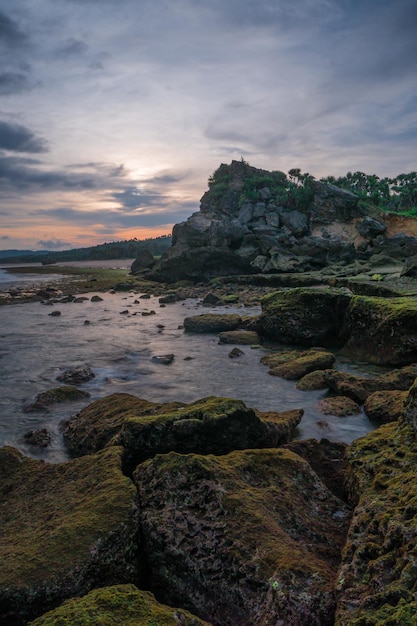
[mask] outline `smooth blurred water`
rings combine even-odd
[[[317,401],[326,395],[326,391],[302,392],[297,390],[294,382],[267,375],[268,368],[260,363],[261,356],[269,351],[264,348],[254,349],[248,346],[240,346],[244,354],[235,360],[228,357],[233,346],[219,344],[216,336],[185,333],[181,326],[185,317],[211,311],[193,299],[161,307],[157,298],[140,299],[138,294],[118,294],[104,293],[102,302],[62,303],[51,306],[39,303],[0,306],[0,445],[13,445],[26,453],[54,462],[67,459],[58,426],[61,420],[74,414],[92,401],[115,392],[127,392],[152,401],[172,401],[190,402],[209,395],[228,396],[242,399],[250,406],[263,410],[282,411],[301,407],[306,411],[298,433],[298,438],[325,437],[331,440],[349,442],[371,430],[372,426],[364,414],[346,417],[324,416],[316,408]],[[87,400],[52,405],[48,412],[24,413],[23,403],[37,393],[62,385],[55,378],[66,369],[87,363],[95,373],[95,379],[80,386],[92,395]],[[27,430],[44,427],[52,433],[52,443],[48,449],[39,451],[23,444],[20,439]],[[237,312],[243,315],[260,313],[258,308],[216,307],[215,312]],[[176,357],[171,365],[165,365],[152,361],[152,357],[172,353]],[[344,361],[339,368],[362,373],[362,369]],[[48,314],[58,309],[62,316],[54,317]],[[143,316],[142,312],[156,311],[154,315]],[[326,421],[326,427],[318,425],[318,421]]]

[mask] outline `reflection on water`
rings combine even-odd
[[[315,407],[318,400],[326,395],[326,391],[304,392],[296,390],[294,382],[270,376],[260,359],[267,349],[240,346],[245,354],[235,360],[227,357],[233,346],[219,344],[216,336],[185,334],[181,327],[184,318],[203,312],[195,299],[161,307],[156,298],[140,299],[137,294],[105,294],[102,302],[63,303],[47,306],[40,303],[20,304],[0,307],[0,358],[2,375],[0,381],[0,445],[14,445],[29,454],[36,454],[50,461],[59,461],[66,458],[58,426],[62,419],[74,414],[91,401],[116,392],[130,393],[154,401],[193,401],[209,395],[227,396],[243,399],[248,405],[259,409],[280,411],[304,407],[305,415],[299,429],[299,438],[316,437],[349,442],[369,431],[372,427],[365,415],[345,417],[323,416]],[[87,363],[94,370],[95,378],[81,387],[92,395],[90,399],[52,406],[49,412],[23,413],[22,404],[35,394],[60,385],[55,379],[63,370]],[[52,443],[48,451],[38,452],[28,449],[19,440],[27,430],[46,427],[52,433]],[[152,356],[174,353],[175,358],[172,364],[166,366],[152,360]],[[214,310],[257,315],[258,309],[226,307]],[[62,314],[56,318],[48,314],[58,309]],[[343,370],[351,369],[349,362],[343,362]],[[316,423],[324,420],[327,424],[324,428]],[[141,315],[152,310],[156,313],[151,315]]]

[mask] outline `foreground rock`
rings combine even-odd
[[[407,391],[412,385],[417,375],[417,364],[412,364],[392,371],[378,377],[366,378],[334,370],[325,370],[323,373],[323,378],[327,386],[334,392],[339,395],[344,395],[349,397],[360,404],[364,402],[369,395],[376,391],[394,390]]]
[[[240,330],[219,332],[219,343],[233,344],[244,345],[258,345],[260,341],[260,337],[256,331],[246,330]]]
[[[48,410],[51,405],[58,403],[74,401],[87,398],[91,395],[87,392],[83,391],[72,385],[66,385],[43,392],[38,393],[33,399],[27,401],[24,405],[23,409],[25,412],[42,411]]]
[[[398,366],[417,362],[417,298],[385,298],[354,296],[346,313],[344,331],[348,339],[344,349],[345,353],[357,359],[362,359],[375,364]]]
[[[287,449],[233,452],[223,457],[174,454],[160,455],[137,467],[134,476],[138,488],[143,537],[150,569],[152,588],[161,600],[173,606],[184,605],[218,626],[252,626],[256,624],[284,624],[312,626],[329,626],[333,624],[334,606],[333,585],[350,514],[345,504],[330,493],[306,461]]]
[[[64,439],[69,450],[74,455],[91,453],[110,445],[121,445],[124,449],[124,469],[129,473],[141,462],[156,455],[170,452],[208,454],[224,454],[235,449],[275,447],[289,441],[303,414],[302,410],[289,411],[282,413],[269,412],[263,413],[247,407],[243,401],[225,398],[209,397],[187,405],[177,403],[161,404],[148,402],[127,394],[114,394],[91,404],[63,425]]]
[[[140,590],[131,585],[117,585],[100,589],[95,589],[82,598],[76,598],[66,601],[63,605],[31,622],[29,626],[96,626],[100,625],[107,626],[118,624],[126,626],[211,626],[206,622],[181,609],[176,609],[160,604],[150,592]]]
[[[223,331],[233,331],[237,329],[242,322],[242,320],[240,316],[236,314],[203,314],[199,315],[193,316],[184,319],[184,328],[187,332],[198,333],[219,333]]]
[[[64,383],[71,385],[78,385],[89,381],[96,376],[89,366],[85,365],[76,367],[67,369],[59,375],[57,376],[57,380]]]
[[[2,495],[0,506],[1,539],[0,544],[0,622],[9,626],[19,626],[56,606],[65,599],[88,592],[92,587],[134,580],[139,574],[136,539],[137,527],[137,500],[133,484],[120,471],[122,450],[115,447],[97,454],[66,463],[49,465],[23,456],[14,448],[0,448],[0,488]]]
[[[378,422],[387,423],[398,420],[401,416],[404,409],[404,403],[408,395],[406,391],[392,390],[387,391],[377,391],[368,396],[364,404],[364,410],[369,419]]]
[[[341,334],[345,314],[351,298],[341,290],[326,288],[309,289],[305,288],[296,288],[271,293],[262,300],[262,313],[258,322],[257,329],[260,335],[276,342],[310,347],[318,345],[328,347],[332,346],[343,345],[345,339]]]
[[[415,622],[417,607],[415,592],[417,578],[415,561],[417,553],[417,494],[415,478],[417,463],[416,440],[416,407],[417,387],[415,384],[408,395],[400,422],[385,425],[353,443],[348,450],[348,458],[351,468],[349,480],[351,499],[356,505],[339,573],[338,606],[335,623],[339,626],[362,624],[398,624],[412,626]]]
[[[297,380],[305,376],[310,373],[320,370],[326,370],[332,367],[336,356],[332,353],[322,349],[313,349],[306,351],[287,351],[271,354],[261,358],[261,362],[270,367],[268,374],[278,376],[288,380]]]

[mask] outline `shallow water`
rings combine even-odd
[[[260,363],[260,357],[270,350],[240,346],[244,354],[235,360],[228,357],[233,346],[219,344],[216,336],[187,334],[181,327],[185,317],[212,310],[192,300],[161,307],[157,298],[141,299],[138,294],[118,294],[104,293],[102,302],[62,303],[49,306],[39,303],[18,304],[0,307],[0,445],[13,445],[26,453],[53,462],[61,461],[67,458],[58,426],[61,420],[74,414],[92,401],[115,392],[130,393],[152,401],[172,401],[191,402],[209,395],[228,396],[242,399],[250,406],[263,410],[283,411],[303,407],[305,414],[298,431],[298,438],[325,437],[331,440],[349,442],[374,428],[364,414],[346,417],[325,416],[316,409],[316,402],[326,395],[326,391],[303,392],[296,389],[294,382],[267,375],[268,368]],[[66,369],[87,363],[95,373],[95,379],[80,386],[92,396],[82,401],[52,405],[48,412],[24,413],[23,403],[38,393],[61,385],[55,378]],[[52,433],[52,442],[48,449],[39,451],[19,441],[27,430],[46,427]],[[218,307],[212,311],[257,315],[260,310],[255,308]],[[364,374],[367,370],[344,360],[336,365],[340,369]],[[165,365],[152,361],[152,357],[169,353],[176,355],[173,364]],[[51,310],[60,310],[61,317],[50,316]],[[156,312],[152,315],[141,315],[152,310]]]

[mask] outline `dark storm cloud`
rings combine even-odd
[[[0,73],[0,95],[5,96],[31,90],[35,86],[31,82],[29,77],[27,73],[8,71],[10,72],[6,72]]]
[[[22,152],[39,153],[47,151],[47,145],[45,140],[39,137],[36,137],[32,131],[25,127],[17,124],[8,123],[0,120],[0,149],[17,152]]]
[[[24,45],[27,41],[27,35],[19,28],[18,24],[9,17],[2,11],[0,11],[0,43],[3,43],[11,47],[15,47]]]
[[[161,196],[157,194],[150,194],[141,192],[137,187],[130,187],[120,192],[116,192],[112,194],[112,197],[124,207],[128,209],[135,209],[141,207],[154,206],[161,202]]]
[[[58,50],[58,55],[64,58],[72,56],[76,56],[84,54],[88,49],[88,45],[83,41],[72,38],[66,41],[64,45],[61,46]]]
[[[198,208],[195,203],[189,203],[172,203],[150,210],[133,211],[128,213],[117,210],[87,211],[79,210],[68,207],[64,207],[46,210],[40,210],[30,215],[38,215],[51,217],[66,223],[90,225],[101,225],[107,228],[121,227],[125,228],[136,227],[145,227],[162,226],[166,224],[170,224],[185,220],[191,214],[189,213]]]

